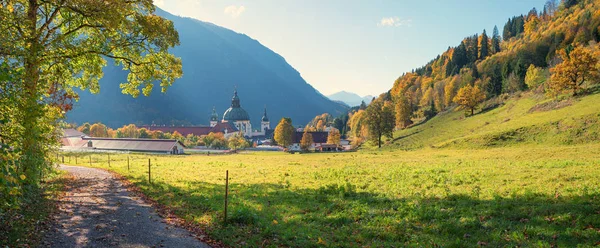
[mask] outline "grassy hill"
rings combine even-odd
[[[407,129],[395,132],[394,140],[388,144],[387,149],[411,149],[427,147],[479,148],[505,146],[537,145],[552,146],[577,144],[597,142],[600,137],[600,104],[600,95],[596,94],[583,97],[560,100],[551,99],[529,92],[506,99],[497,107],[466,118],[463,111],[452,109],[438,115],[428,121]],[[489,105],[496,104],[497,98],[486,103]]]

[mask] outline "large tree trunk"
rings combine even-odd
[[[41,137],[38,125],[38,120],[41,116],[42,109],[38,101],[40,96],[38,83],[40,78],[39,71],[39,54],[40,46],[36,32],[37,12],[38,6],[36,0],[30,0],[27,16],[27,21],[29,26],[30,36],[28,37],[29,51],[24,61],[24,77],[23,103],[20,107],[21,113],[23,113],[22,121],[23,131],[23,138],[22,143],[23,149],[20,167],[20,171],[27,176],[29,182],[35,182],[38,176],[44,159],[41,153],[42,151],[39,138]]]

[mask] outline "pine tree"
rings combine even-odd
[[[513,36],[511,31],[512,29],[513,23],[512,25],[512,20],[510,17],[507,22],[504,26],[503,31],[503,40],[508,40]]]
[[[497,26],[494,26],[491,45],[491,54],[495,54],[501,51],[500,45],[501,37],[499,36],[499,32]]]
[[[482,60],[486,58],[489,54],[489,39],[486,33],[486,30],[484,29],[482,34],[479,39],[479,46],[478,44],[479,50],[479,59]]]

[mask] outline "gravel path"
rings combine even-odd
[[[150,205],[146,204],[140,199],[131,193],[116,179],[110,173],[98,169],[61,165],[60,169],[67,171],[76,178],[72,185],[68,185],[66,194],[59,204],[60,212],[55,218],[56,224],[45,237],[40,246],[45,247],[160,247],[211,247],[192,237],[188,231],[165,224],[163,220]]]

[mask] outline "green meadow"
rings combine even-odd
[[[597,141],[600,94],[563,102],[550,102],[528,95],[509,100],[501,105],[472,117],[465,118],[462,112],[448,112],[407,130],[397,132],[394,139],[381,150],[366,147],[356,152],[311,154],[288,154],[281,152],[251,152],[232,155],[189,155],[179,156],[132,154],[112,154],[109,167],[107,154],[66,154],[66,164],[74,164],[74,156],[79,156],[78,165],[89,166],[89,155],[93,161],[92,166],[111,170],[125,176],[150,197],[172,208],[178,216],[201,225],[211,237],[229,246],[274,247],[283,246],[306,247],[426,247],[439,246],[450,247],[507,246],[559,247],[594,246],[600,241],[600,145]],[[223,212],[226,169],[230,176],[229,218],[227,224],[223,224]],[[148,157],[151,161],[153,184],[148,184]],[[130,160],[130,169],[127,168],[127,156]]]

